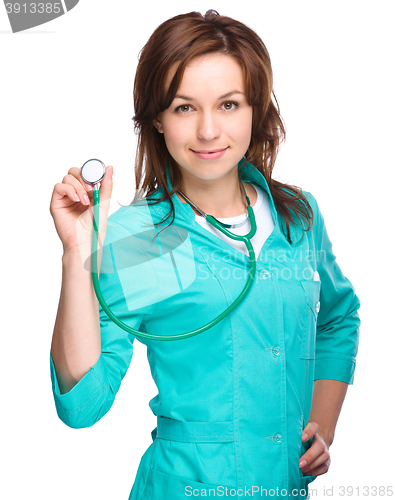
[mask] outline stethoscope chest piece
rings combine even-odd
[[[86,161],[81,168],[81,176],[85,182],[89,184],[94,185],[100,182],[104,177],[106,172],[106,168],[103,162],[97,159],[91,159]]]

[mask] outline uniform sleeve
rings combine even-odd
[[[337,262],[326,228],[324,219],[315,199],[313,197],[313,205],[316,219],[315,226],[315,238],[317,262],[317,269],[321,282],[320,305],[317,322],[315,362],[314,380],[321,379],[338,380],[353,385],[357,351],[358,351],[360,319],[357,311],[360,307],[360,302],[351,283],[343,274]]]
[[[83,428],[92,426],[106,414],[111,407],[132,359],[134,336],[113,323],[104,311],[99,303],[101,338],[101,353],[99,359],[68,393],[61,394],[59,388],[58,381],[52,358],[50,354],[50,370],[53,395],[58,416],[66,425],[72,428]],[[131,234],[123,227],[109,219],[103,250],[99,281],[101,291],[104,299],[111,310],[118,318],[132,328],[138,330],[143,330],[144,315],[150,313],[150,308],[132,308],[133,298],[139,299],[140,292],[146,295],[155,287],[155,282],[151,279],[143,280],[142,276],[138,276],[138,266],[132,266],[130,260],[121,262],[116,258],[117,250],[124,248]],[[133,292],[126,297],[128,286]],[[126,278],[132,282],[127,285]],[[124,278],[120,278],[123,272]]]

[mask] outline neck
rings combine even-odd
[[[208,181],[194,177],[193,180],[184,175],[181,183],[180,190],[191,202],[204,212],[218,218],[225,218],[237,216],[247,212],[247,207],[248,203],[236,168],[234,172],[230,172],[227,177]],[[187,203],[185,199],[178,193],[177,194],[181,202]],[[248,197],[248,183],[243,182]],[[195,214],[200,215],[194,208]]]

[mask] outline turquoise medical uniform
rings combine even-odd
[[[184,500],[189,497],[277,497],[306,498],[308,486],[317,476],[303,475],[299,468],[299,459],[311,445],[312,440],[302,444],[302,431],[309,419],[314,379],[331,379],[353,384],[359,333],[359,300],[350,281],[345,277],[336,261],[322,215],[313,196],[304,191],[314,211],[314,225],[298,243],[302,233],[300,224],[291,231],[293,244],[288,242],[281,229],[279,215],[264,176],[248,163],[241,179],[259,184],[268,194],[275,227],[259,252],[255,279],[244,301],[224,319],[209,330],[185,340],[169,341],[139,340],[147,346],[147,358],[159,393],[148,402],[157,420],[150,445],[142,457],[129,500]],[[175,219],[171,227],[159,233],[171,220],[155,228],[148,225],[161,220],[169,212],[169,201],[150,206],[145,203],[122,207],[109,217],[100,276],[100,286],[107,304],[118,317],[132,328],[159,335],[185,333],[206,324],[230,305],[244,288],[249,268],[249,257],[197,224],[193,209],[174,194]],[[69,392],[61,395],[51,356],[50,363],[53,394],[58,416],[68,427],[77,428],[91,427],[110,410],[132,358],[134,337],[116,326],[100,307],[101,355],[97,362]],[[162,188],[150,198],[160,197]],[[168,188],[172,189],[167,167]]]

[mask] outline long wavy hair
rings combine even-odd
[[[162,224],[172,215],[171,225],[175,218],[174,206],[171,196],[180,188],[182,177],[178,166],[168,151],[163,134],[159,133],[153,123],[154,119],[171,105],[182,79],[186,65],[193,59],[204,54],[218,52],[233,56],[241,66],[243,71],[247,102],[253,109],[251,142],[247,150],[242,169],[248,161],[263,174],[271,192],[276,208],[281,216],[281,224],[283,232],[291,245],[290,224],[296,224],[296,219],[302,223],[303,234],[311,228],[314,219],[313,210],[300,188],[272,179],[272,173],[280,145],[285,140],[286,132],[279,108],[278,102],[273,90],[273,77],[269,54],[260,37],[251,29],[242,23],[229,17],[219,15],[215,10],[208,10],[204,16],[197,11],[176,16],[162,23],[153,33],[140,53],[134,84],[134,120],[135,130],[138,136],[135,167],[136,195],[134,200],[148,197],[163,186],[164,191],[160,198],[153,200],[153,204],[168,200],[171,206],[169,214],[157,224]],[[167,91],[165,85],[169,70],[175,65],[177,69]],[[170,167],[172,190],[170,193],[166,180],[166,164]],[[272,94],[276,103],[272,99]]]

